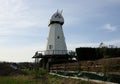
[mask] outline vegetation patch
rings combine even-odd
[[[88,82],[89,81],[83,81],[76,79],[67,78],[59,77],[55,75],[48,75],[48,79],[44,79],[44,80],[40,78],[38,79],[36,79],[31,76],[23,76],[19,75],[21,76],[4,76],[0,77],[0,84],[89,84],[90,83]],[[90,84],[95,84],[97,83],[91,83]]]

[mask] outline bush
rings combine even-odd
[[[84,47],[82,48],[76,48],[77,57],[78,61],[81,60],[95,60],[96,58],[96,49],[94,48]]]

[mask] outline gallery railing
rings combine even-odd
[[[37,51],[36,53],[43,55],[67,55],[65,54],[71,55],[75,55],[75,52],[71,50],[48,50],[44,51]]]

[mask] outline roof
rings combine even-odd
[[[50,20],[50,21],[49,25],[53,23],[60,23],[62,26],[64,23],[64,19],[62,15],[62,11],[58,11],[58,9],[52,16]]]

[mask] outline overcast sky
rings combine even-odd
[[[63,16],[65,20],[65,22],[63,26],[63,29],[67,46],[68,50],[75,50],[76,47],[98,47],[101,42],[105,43],[107,45],[114,45],[120,47],[120,0],[68,0],[17,0],[0,0],[0,61],[27,62],[34,61],[32,57],[36,51],[41,50],[39,51],[45,50],[46,46],[46,40],[48,33],[49,27],[48,29],[48,24],[49,20],[53,13],[54,13],[58,10],[56,9],[63,10]]]

